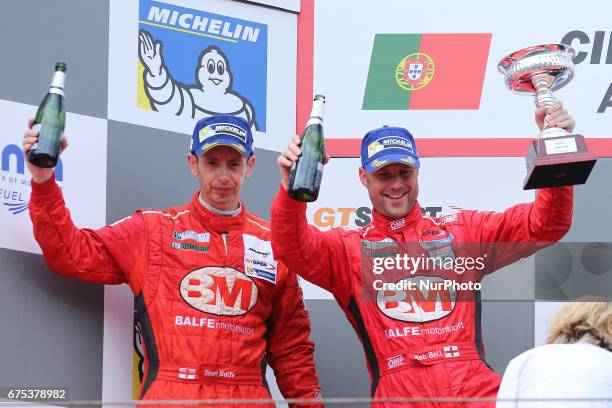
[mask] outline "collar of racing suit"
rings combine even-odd
[[[235,216],[227,216],[216,214],[208,209],[200,203],[199,196],[199,192],[196,192],[193,196],[190,206],[193,213],[205,224],[214,231],[220,233],[232,230],[241,229],[246,219],[247,211],[245,204],[241,201],[241,212]]]
[[[373,223],[375,227],[390,234],[399,233],[407,227],[416,226],[422,218],[422,214],[420,210],[420,206],[417,201],[404,217],[397,219],[393,219],[383,215],[374,209],[372,210]]]
[[[234,217],[240,214],[242,210],[242,202],[239,201],[239,204],[237,209],[233,210],[220,210],[207,203],[202,197],[200,192],[198,198],[200,203],[208,210],[213,213],[217,215],[224,216],[229,216]]]

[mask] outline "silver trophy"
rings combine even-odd
[[[528,173],[524,183],[524,190],[537,188],[581,184],[585,183],[597,159],[595,155],[589,151],[582,135],[570,134],[562,128],[548,127],[546,123],[537,139],[530,144],[527,160]],[[536,107],[549,107],[557,101],[552,92],[568,84],[574,76],[575,68],[573,61],[574,50],[567,45],[559,44],[545,44],[526,48],[515,52],[502,59],[498,65],[498,69],[504,76],[506,86],[515,93],[534,93]]]

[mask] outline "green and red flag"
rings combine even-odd
[[[367,110],[396,110],[413,109],[432,110],[455,109],[478,109],[479,107],[491,38],[491,33],[476,33],[474,34],[376,34],[374,41],[362,109]]]

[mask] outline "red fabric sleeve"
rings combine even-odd
[[[348,305],[351,290],[349,257],[343,241],[343,230],[337,229],[323,232],[307,223],[306,214],[306,203],[296,201],[289,197],[282,185],[272,204],[271,215],[272,245],[275,254],[290,270],[316,285],[331,292],[342,305]]]
[[[535,201],[531,203],[520,204],[513,206],[502,212],[465,211],[461,213],[466,230],[468,244],[479,244],[481,253],[486,253],[488,257],[486,272],[488,273],[528,256],[540,249],[559,241],[569,230],[571,226],[573,203],[573,186],[548,188],[538,190]]]
[[[314,399],[320,397],[320,388],[314,358],[314,343],[309,339],[310,333],[310,322],[303,301],[303,295],[295,274],[288,272],[284,288],[278,288],[278,297],[274,304],[268,327],[267,359],[274,371],[279,389],[285,398],[300,399]],[[299,407],[322,407],[317,404],[309,405],[304,404]]]
[[[129,281],[129,276],[144,248],[145,238],[145,227],[142,215],[138,213],[115,224],[97,230],[77,228],[71,220],[70,213],[65,206],[61,190],[53,177],[42,184],[33,182],[29,208],[35,238],[41,247],[44,258],[50,268],[56,273],[93,283],[118,284]]]

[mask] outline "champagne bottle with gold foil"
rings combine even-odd
[[[288,189],[289,196],[297,200],[305,202],[310,202],[315,201],[318,197],[323,171],[323,162],[325,155],[325,147],[323,129],[323,109],[326,98],[322,95],[316,95],[314,99],[312,110],[309,120],[301,136],[301,155],[291,168]]]
[[[57,62],[51,84],[49,88],[48,92],[39,106],[36,115],[33,128],[39,131],[38,142],[33,145],[28,155],[28,160],[36,166],[44,168],[52,168],[56,166],[59,157],[61,141],[65,125],[65,99],[64,90],[65,76],[67,65],[62,62]]]

